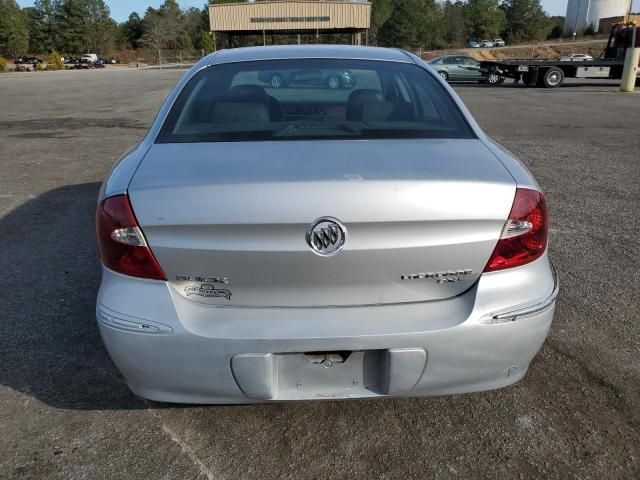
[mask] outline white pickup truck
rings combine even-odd
[[[96,62],[97,62],[98,59],[97,54],[91,53],[86,53],[88,54],[83,54],[80,59],[80,63],[88,64],[92,64]]]

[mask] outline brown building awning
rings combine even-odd
[[[252,34],[266,31],[273,32],[302,32],[307,31],[340,32],[349,31],[356,32],[370,29],[371,4],[367,2],[359,2],[308,0],[292,1],[260,1],[252,3],[240,3],[209,5],[209,13],[211,32]]]

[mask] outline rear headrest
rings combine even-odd
[[[349,96],[346,105],[346,121],[359,121],[363,120],[364,107],[367,105],[385,103],[385,99],[383,95],[379,90],[371,89],[361,89],[353,91]]]
[[[372,89],[361,89],[351,93],[348,99],[346,107],[346,121],[362,121],[366,122],[379,121],[415,121],[415,115],[412,104],[401,100],[395,101],[387,101],[384,96],[380,91]]]

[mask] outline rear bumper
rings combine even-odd
[[[463,393],[504,387],[520,380],[546,338],[553,316],[558,283],[545,256],[532,264],[507,271],[486,274],[463,295],[444,301],[394,305],[328,308],[261,308],[215,307],[193,303],[176,294],[167,283],[127,278],[105,269],[97,306],[98,325],[108,351],[134,393],[151,400],[187,403],[250,403],[270,401],[333,398],[357,398],[393,395],[415,396]],[[318,365],[299,352],[324,352],[328,351],[352,352],[343,363]]]

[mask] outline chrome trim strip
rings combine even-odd
[[[510,321],[515,321],[518,317],[532,315],[543,311],[550,307],[555,301],[559,292],[559,281],[555,268],[551,263],[551,268],[554,280],[554,288],[551,294],[546,299],[539,303],[503,313],[495,314],[491,315],[491,320]],[[493,324],[498,322],[489,322]]]

